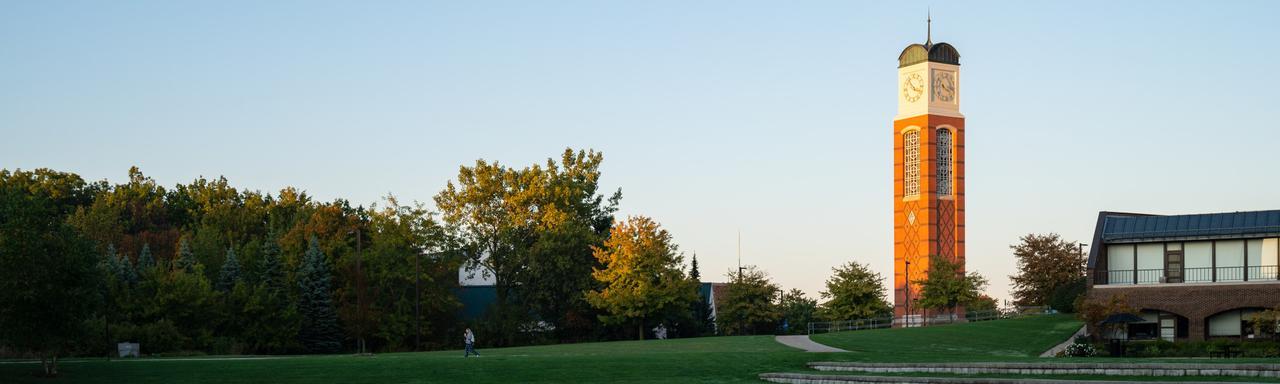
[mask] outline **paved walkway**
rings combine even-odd
[[[1039,357],[1056,357],[1056,354],[1063,351],[1075,342],[1076,337],[1085,335],[1087,330],[1087,326],[1082,326],[1081,328],[1066,340],[1050,349],[1042,353]]]
[[[787,346],[803,350],[807,352],[848,352],[841,349],[835,348],[817,343],[811,340],[808,335],[787,335],[785,336],[775,336],[775,340],[780,343]]]

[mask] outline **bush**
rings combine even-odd
[[[136,328],[136,332],[131,339],[140,342],[143,353],[154,354],[181,350],[188,340],[176,326],[173,322],[166,319],[162,319]]]
[[[1280,357],[1280,343],[1272,342],[1245,342],[1241,344],[1241,357],[1266,358],[1275,358]]]
[[[1244,341],[1233,339],[1215,339],[1215,340],[1192,342],[1171,342],[1163,340],[1129,342],[1126,346],[1126,355],[1134,357],[1208,357],[1229,349],[1239,351],[1240,357],[1261,358],[1273,358],[1280,357],[1280,343],[1268,340],[1264,341]]]
[[[1076,305],[1077,299],[1085,294],[1087,283],[1084,278],[1080,278],[1069,283],[1064,284],[1054,289],[1049,298],[1048,304],[1051,308],[1063,313],[1073,313],[1077,312]]]
[[[1075,357],[1091,357],[1097,355],[1097,349],[1091,344],[1077,342],[1067,347],[1064,353],[1066,356]]]

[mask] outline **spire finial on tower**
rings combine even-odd
[[[931,9],[927,9],[927,35],[926,44],[925,42],[926,47],[931,46]]]

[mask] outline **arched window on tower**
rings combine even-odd
[[[952,194],[952,182],[953,178],[952,171],[953,158],[952,151],[952,134],[950,129],[944,128],[937,128],[937,139],[936,174],[937,194],[943,196],[948,196]]]
[[[919,166],[920,162],[919,149],[919,130],[911,130],[903,133],[904,152],[903,177],[903,192],[904,196],[915,196],[919,194]]]

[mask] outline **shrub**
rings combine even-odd
[[[1062,285],[1053,290],[1049,298],[1048,306],[1062,313],[1073,313],[1077,312],[1077,299],[1084,295],[1088,284],[1084,278],[1081,278]]]
[[[173,322],[166,319],[162,319],[136,328],[135,340],[141,344],[142,352],[150,354],[162,353],[180,350],[188,341],[183,335]]]
[[[1162,340],[1129,342],[1126,346],[1126,355],[1134,357],[1207,357],[1231,349],[1239,351],[1240,357],[1263,358],[1273,358],[1280,357],[1280,343],[1268,340],[1253,340],[1245,341],[1234,339],[1214,339],[1216,340],[1189,342],[1191,341],[1173,342]]]
[[[1096,355],[1097,349],[1091,344],[1077,342],[1067,347],[1064,353],[1066,356],[1075,357],[1091,357]]]
[[[1280,343],[1270,342],[1246,342],[1241,344],[1241,357],[1267,358],[1273,358],[1280,357]]]

